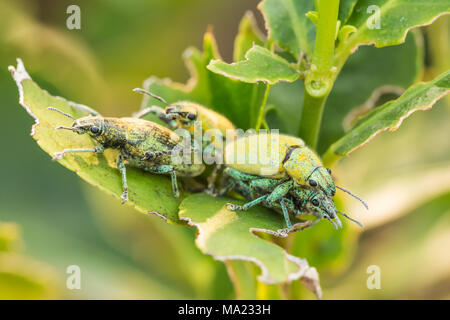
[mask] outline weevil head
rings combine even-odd
[[[87,116],[89,117],[85,117],[75,120],[73,123],[72,127],[72,131],[73,131],[79,134],[89,134],[92,138],[97,138],[103,134],[104,130],[104,121],[102,117],[97,117]]]
[[[327,195],[333,197],[337,191],[333,180],[331,176],[331,171],[323,167],[320,158],[312,151],[306,147],[298,147],[294,146],[289,148],[283,161],[283,166],[289,176],[292,178],[296,185],[300,186],[304,186],[306,185],[318,190],[322,190]]]
[[[183,126],[188,126],[193,124],[197,120],[198,116],[198,111],[194,103],[186,102],[178,102],[169,105],[165,110],[166,114],[166,118],[170,120],[174,120],[178,122]]]
[[[318,191],[308,188],[294,188],[292,192],[294,196],[294,199],[298,207],[305,211],[309,214],[319,219],[325,219],[329,221],[337,228],[337,226],[342,227],[341,221],[339,219],[337,215],[337,211],[332,198],[328,196],[322,191]]]
[[[333,180],[331,176],[331,170],[320,166],[314,168],[309,176],[306,181],[308,185],[315,188],[319,188],[327,195],[331,197],[335,195],[336,191],[336,187]]]

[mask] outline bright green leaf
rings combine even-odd
[[[359,45],[368,44],[374,44],[378,47],[394,45],[399,44],[404,42],[409,29],[429,24],[441,15],[450,13],[450,2],[447,0],[435,0],[431,1],[415,0],[359,0],[356,5],[350,18],[347,23],[354,26],[359,30],[350,36],[348,42],[345,47],[344,51],[354,51]],[[377,19],[377,13],[379,13],[379,19]]]
[[[267,49],[256,45],[255,45],[245,54],[245,60],[229,64],[219,60],[212,60],[208,66],[209,70],[216,73],[221,74],[227,77],[249,83],[264,82],[270,84],[275,84],[282,81],[292,82],[299,78],[299,73],[295,65],[289,64],[287,61],[273,53]]]
[[[216,198],[203,194],[195,194],[184,199],[180,206],[180,219],[188,221],[189,224],[198,228],[198,233],[196,241],[197,245],[203,253],[211,255],[218,260],[242,260],[254,262],[261,270],[258,280],[270,284],[290,282],[299,278],[320,297],[321,293],[317,271],[308,265],[307,261],[288,254],[285,250],[273,243],[260,238],[253,232],[260,232],[274,234],[280,229],[285,228],[285,222],[282,216],[272,211],[260,207],[252,208],[245,212],[236,212],[228,211],[225,206],[227,202],[237,203],[242,202],[232,199]]]
[[[47,108],[51,106],[78,117],[83,115],[71,107],[73,103],[62,98],[51,96],[47,91],[43,90],[33,81],[24,68],[23,62],[19,58],[17,68],[10,67],[10,70],[19,90],[20,103],[35,120],[31,134],[43,150],[53,156],[53,154],[67,148],[94,147],[95,145],[92,139],[85,135],[77,135],[71,132],[54,129],[58,126],[71,126],[72,120]],[[144,213],[154,213],[170,222],[178,223],[177,209],[180,200],[173,197],[170,179],[163,176],[146,173],[141,170],[129,168],[127,174],[129,189],[129,204],[133,205],[136,209]],[[111,165],[115,161],[110,152],[104,155],[86,154],[74,154],[68,155],[57,161],[70,170],[75,172],[83,179],[89,183],[118,198],[122,195],[121,178],[118,170]]]
[[[344,156],[349,154],[365,145],[378,134],[384,131],[396,131],[406,117],[414,112],[420,110],[426,110],[431,108],[435,102],[450,92],[450,70],[431,81],[415,85],[411,87],[401,96],[397,99],[389,102],[377,108],[357,122],[355,126],[345,135],[330,147],[326,153],[325,157],[325,161],[331,161],[340,156]]]
[[[263,0],[258,7],[264,16],[268,30],[269,39],[274,40],[280,47],[289,51],[294,57],[299,58],[301,51],[307,55],[311,56],[313,51],[315,34],[315,27],[312,21],[306,17],[307,13],[314,10],[314,1],[296,0]]]

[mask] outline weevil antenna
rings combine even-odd
[[[338,216],[336,215],[335,219],[338,226],[342,229],[342,223]]]
[[[61,126],[59,126],[54,129],[59,130],[61,129],[74,131],[74,128]]]
[[[334,221],[329,217],[326,215],[325,214],[325,218],[332,223],[336,230],[338,229],[338,227]]]
[[[363,227],[363,224],[357,220],[352,218],[346,214],[342,212],[338,211],[335,211],[340,214],[351,221],[352,221],[357,224],[361,227]]]
[[[358,200],[364,205],[367,210],[369,210],[368,204],[363,200],[354,194],[347,190],[341,187],[337,186],[335,186],[339,189],[352,196]]]
[[[46,109],[58,112],[74,120],[76,119],[71,115],[60,110],[53,107],[49,107]]]
[[[161,97],[154,94],[146,90],[140,88],[136,88],[132,90],[135,92],[136,92],[148,95],[149,96],[167,105],[169,105],[169,104],[166,100]]]

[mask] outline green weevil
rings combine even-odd
[[[73,105],[81,110],[89,112],[89,116],[76,119],[72,116],[55,108],[49,107],[48,109],[58,112],[75,120],[70,128],[61,126],[56,128],[70,130],[78,134],[88,134],[100,145],[94,148],[68,149],[55,153],[54,159],[60,159],[68,153],[81,152],[103,153],[106,148],[118,149],[120,153],[117,159],[117,167],[121,173],[123,192],[121,197],[124,204],[128,199],[128,190],[126,174],[126,166],[136,167],[152,173],[171,175],[173,193],[175,197],[179,197],[177,177],[194,177],[200,175],[205,169],[204,165],[196,162],[190,163],[185,163],[181,161],[174,163],[172,156],[175,152],[181,153],[185,150],[175,151],[182,141],[181,137],[172,131],[153,122],[137,118],[104,118],[97,111],[82,105]]]
[[[283,214],[287,227],[286,231],[291,231],[295,230],[290,221],[289,216],[300,217],[304,215],[311,215],[317,218],[315,221],[306,227],[311,227],[323,218],[330,221],[336,229],[342,225],[337,213],[356,223],[362,227],[361,223],[342,212],[336,210],[334,203],[331,197],[325,195],[323,191],[314,189],[309,186],[298,186],[291,188],[289,192],[276,201],[271,196],[272,192],[280,185],[280,180],[271,178],[261,179],[260,177],[243,173],[231,168],[226,168],[224,174],[228,181],[228,185],[220,193],[224,194],[233,189],[251,201],[243,205],[237,205],[229,203],[227,206],[229,210],[241,210],[245,211],[255,205],[260,204]]]
[[[206,107],[196,103],[188,101],[180,101],[172,103],[168,103],[165,99],[141,88],[136,88],[132,91],[144,94],[161,102],[166,105],[165,109],[154,105],[143,109],[134,116],[142,118],[151,113],[156,115],[172,129],[183,129],[189,132],[194,142],[196,136],[196,132],[207,133],[211,133],[210,139],[202,139],[200,143],[206,164],[212,164],[217,159],[223,159],[224,142],[236,139],[236,129],[232,122],[224,116]],[[216,165],[209,179],[207,192],[213,193],[215,180],[222,167],[221,165]],[[207,159],[213,159],[208,161]]]
[[[338,188],[351,195],[363,203],[366,208],[368,208],[367,204],[361,199],[347,190],[335,185],[331,174],[331,170],[324,168],[320,159],[312,150],[308,148],[300,138],[280,134],[276,134],[258,133],[260,134],[247,135],[226,143],[225,150],[225,166],[234,169],[243,175],[242,180],[248,174],[255,176],[258,179],[263,179],[261,183],[267,178],[279,180],[279,184],[270,195],[273,200],[279,200],[294,187],[299,186],[309,186],[315,189],[320,190],[330,197],[334,196]]]
[[[164,99],[146,90],[139,88],[135,88],[133,91],[145,94],[165,104],[167,108],[163,108],[156,106],[152,106],[141,110],[136,116],[141,118],[150,113],[156,114],[159,118],[165,122],[173,129],[181,128],[189,131],[193,136],[197,130],[196,123],[200,125],[203,132],[210,130],[218,130],[221,136],[225,138],[228,131],[228,134],[235,132],[235,127],[228,118],[222,115],[197,103],[186,101],[180,101],[173,103],[169,103]]]

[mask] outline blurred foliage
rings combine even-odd
[[[20,229],[16,224],[0,222],[0,299],[54,299],[61,298],[61,291],[58,286],[59,282],[54,269],[44,264],[34,260],[23,254],[23,246]]]
[[[125,116],[138,108],[141,98],[130,91],[149,75],[169,76],[183,83],[187,76],[180,55],[187,46],[202,47],[202,35],[208,24],[213,25],[225,61],[231,61],[233,40],[241,17],[247,9],[255,9],[257,1],[229,1],[225,2],[165,0],[118,2],[78,1],[82,11],[82,31],[69,31],[65,27],[67,1],[19,1],[5,0],[0,3],[0,90],[3,113],[0,140],[5,152],[0,163],[5,168],[0,186],[0,221],[13,221],[22,227],[27,258],[17,251],[9,252],[16,273],[32,259],[39,261],[28,279],[22,275],[0,279],[0,293],[6,284],[17,283],[16,289],[9,289],[11,296],[23,298],[177,298],[233,298],[233,291],[224,265],[201,253],[194,245],[195,230],[166,224],[155,216],[141,215],[107,196],[80,184],[78,178],[52,162],[36,146],[27,134],[32,121],[17,105],[17,91],[6,69],[19,56],[23,58],[35,80],[52,93],[96,107],[105,115]],[[292,254],[304,257],[320,271],[325,298],[449,298],[449,260],[448,245],[450,200],[448,194],[449,152],[448,145],[450,109],[445,100],[438,103],[431,111],[413,114],[396,133],[384,133],[363,149],[342,160],[333,171],[338,183],[369,200],[371,211],[362,217],[360,207],[341,197],[338,204],[367,225],[359,238],[360,231],[350,224],[339,234],[324,224],[286,241]],[[374,90],[387,82],[405,88],[422,76],[420,42],[410,35],[404,45],[388,48],[361,47],[350,59],[342,71],[327,105],[319,150],[323,151],[344,132],[342,122],[350,109],[363,104]],[[293,84],[281,84],[274,87],[268,101],[277,108],[269,112],[269,124],[295,134],[303,86],[299,81]],[[424,77],[429,80],[448,69],[448,17],[441,17],[432,26],[425,28],[428,54]],[[78,264],[83,272],[82,291],[53,290],[64,286],[66,266]],[[366,268],[372,264],[380,265],[382,272],[382,290],[368,290]],[[295,283],[289,289],[297,299],[314,297]],[[0,236],[0,247],[18,249],[21,245]],[[0,259],[0,270],[9,265]],[[390,181],[397,183],[384,193]],[[48,278],[52,284],[45,290]]]

